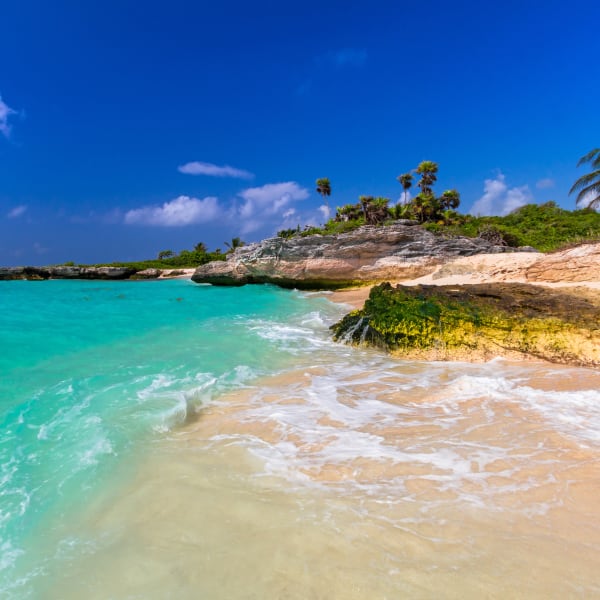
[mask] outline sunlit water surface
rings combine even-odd
[[[330,342],[327,326],[345,311],[324,298],[260,286],[224,290],[185,282],[49,282],[2,282],[0,289],[0,596],[10,598],[496,598],[592,597],[600,594],[600,378],[597,371],[499,360],[484,364],[406,362]]]

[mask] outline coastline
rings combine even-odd
[[[447,285],[464,285],[486,283],[522,283],[551,288],[582,288],[583,293],[600,294],[600,281],[590,279],[578,281],[549,281],[529,279],[526,275],[526,269],[543,260],[546,255],[541,255],[526,253],[515,253],[513,254],[485,254],[459,258],[441,265],[431,273],[417,278],[389,280],[392,285],[400,284],[405,286],[428,285],[442,286]],[[353,310],[363,308],[365,302],[368,297],[373,285],[337,290],[327,295],[328,299],[339,304],[350,306]]]
[[[30,560],[33,596],[51,588],[57,596],[98,598],[127,595],[157,598],[167,595],[246,598],[249,585],[258,597],[327,598],[478,596],[492,593],[509,597],[518,592],[532,598],[568,596],[574,585],[593,594],[600,540],[597,522],[600,372],[549,364],[499,360],[481,364],[400,360],[370,348],[351,348],[331,341],[327,326],[344,310],[312,294],[282,292],[268,285],[233,289],[190,286],[187,281],[164,286],[131,285],[124,293],[107,284],[92,293],[58,293],[56,286],[14,286],[46,307],[46,292],[69,304],[64,323],[43,319],[47,332],[36,330],[42,341],[68,334],[79,307],[82,324],[90,321],[90,311],[109,302],[114,316],[127,309],[128,318],[91,319],[103,332],[114,323],[116,339],[53,361],[66,372],[34,387],[46,394],[30,410],[49,409],[49,414],[24,414],[42,461],[54,460],[58,451],[67,452],[63,461],[81,460],[79,476],[90,482],[87,496],[65,487],[64,499],[77,506],[62,510],[64,521],[45,530],[45,543],[25,547],[25,560]],[[230,306],[226,318],[197,320],[198,310]],[[6,432],[18,431],[19,409]],[[117,478],[101,479],[102,465]],[[73,467],[60,475],[70,482]],[[35,346],[31,330],[23,340]],[[47,487],[51,499],[59,481]],[[56,452],[43,452],[52,442]],[[31,449],[16,456],[30,457]]]

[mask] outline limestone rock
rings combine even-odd
[[[115,280],[126,279],[130,277],[135,273],[135,269],[124,267],[85,267],[58,265],[60,266],[26,267],[10,267],[0,268],[0,280],[23,279],[39,280],[44,279],[96,279]]]
[[[134,276],[135,279],[156,279],[160,277],[162,272],[160,269],[154,268],[149,268],[136,272]]]
[[[555,253],[544,255],[527,269],[525,274],[528,281],[549,282],[567,282],[600,281],[600,243],[586,244]]]
[[[309,289],[331,288],[389,280],[399,280],[416,277],[430,273],[439,265],[454,257],[467,256],[483,253],[497,253],[515,250],[494,245],[482,239],[461,237],[444,238],[409,222],[403,222],[383,227],[365,226],[351,232],[335,235],[313,235],[304,237],[298,236],[289,239],[272,238],[240,248],[228,256],[227,261],[208,263],[197,268],[191,279],[198,283],[209,283],[217,285],[243,285],[247,283],[272,283],[285,287],[293,287]]]

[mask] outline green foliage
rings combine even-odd
[[[365,222],[370,225],[376,225],[381,224],[390,217],[389,202],[388,198],[379,197],[375,198],[371,196],[360,196],[359,200],[363,210]]]
[[[162,269],[193,268],[212,261],[222,260],[226,260],[227,256],[218,249],[212,252],[206,252],[206,246],[202,243],[198,243],[193,250],[183,250],[178,254],[171,251],[161,251],[158,255],[159,259],[127,262],[100,263],[92,266],[108,266],[133,268],[137,271],[153,268]]]
[[[243,247],[246,243],[239,237],[236,237],[232,238],[231,242],[225,242],[225,244],[228,248],[227,254],[234,252],[237,248]]]
[[[514,247],[530,246],[545,252],[557,250],[567,245],[600,238],[600,214],[590,209],[570,211],[558,207],[555,202],[548,202],[542,205],[532,204],[526,205],[505,216],[496,216],[474,217],[467,215],[462,216],[461,221],[446,226],[435,223],[427,223],[423,225],[427,230],[453,235],[463,235],[469,237],[485,237],[495,231],[501,235],[506,245]]]
[[[295,229],[292,228],[288,229],[284,229],[277,232],[277,237],[279,237],[285,239],[289,239],[300,233],[300,226],[298,225],[299,226]]]
[[[327,199],[331,194],[331,186],[329,178],[320,178],[316,180],[316,190],[323,198],[327,203]]]
[[[336,213],[334,220],[338,222],[349,221],[356,221],[362,218],[364,223],[364,215],[362,207],[360,204],[347,204],[337,208]]]
[[[421,177],[417,185],[421,188],[421,193],[425,195],[425,196],[432,195],[432,186],[437,180],[438,164],[432,161],[422,161],[414,171],[421,176]]]
[[[365,224],[364,217],[360,217],[352,220],[344,221],[339,222],[334,219],[331,219],[327,222],[322,230],[323,234],[329,234],[329,235],[342,233],[346,233],[352,231]]]
[[[433,186],[437,180],[438,164],[432,161],[422,161],[414,171],[420,175],[420,179],[417,185],[422,189],[411,201],[406,202],[407,192],[412,184],[412,175],[408,173],[397,177],[405,191],[405,202],[394,209],[394,217],[416,220],[420,223],[436,222],[440,224],[450,224],[457,220],[458,214],[454,211],[460,206],[460,194],[454,189],[444,191],[441,196],[436,197],[433,192]]]
[[[407,202],[407,197],[408,191],[411,187],[413,182],[414,176],[410,173],[406,173],[397,177],[398,182],[402,185],[404,192],[404,204],[408,203]]]

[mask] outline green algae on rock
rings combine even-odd
[[[498,356],[523,356],[555,362],[586,366],[600,366],[600,294],[579,289],[567,291],[526,284],[512,283],[501,283],[452,286],[395,286],[385,283],[372,289],[363,309],[351,312],[331,328],[335,339],[350,343],[376,346],[405,357],[439,360],[485,360]]]

